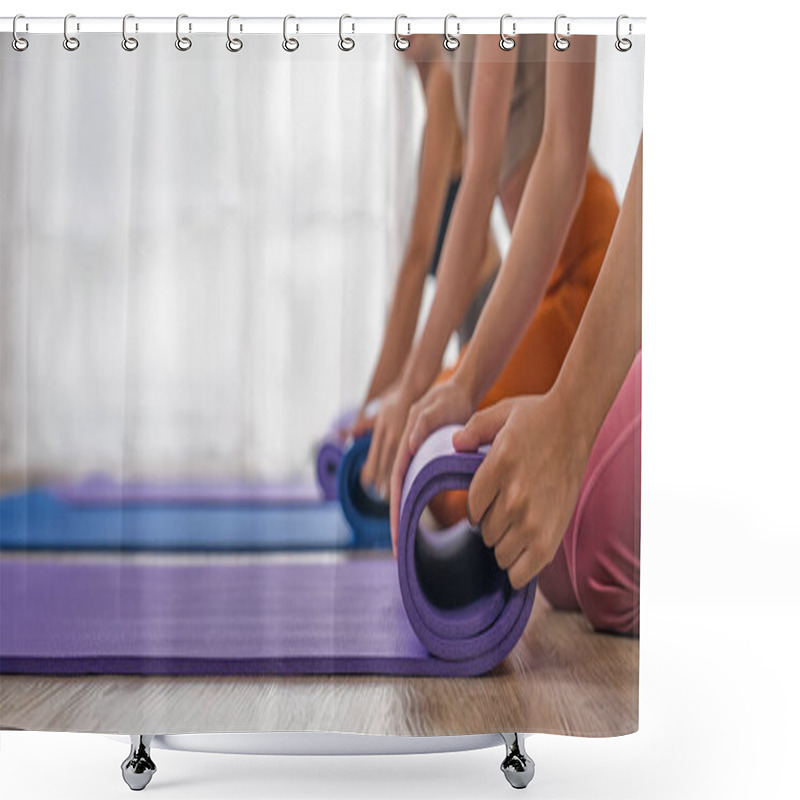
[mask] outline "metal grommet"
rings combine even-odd
[[[192,40],[187,36],[182,36],[180,29],[180,23],[182,19],[188,18],[188,14],[179,14],[176,19],[176,38],[175,45],[178,50],[184,52],[190,49],[192,45]],[[191,22],[189,25],[189,31],[191,31]]]
[[[617,18],[616,27],[616,39],[615,46],[618,51],[622,52],[626,52],[630,50],[632,46],[631,39],[620,37],[620,24],[623,19],[629,19],[627,15],[621,15]],[[632,30],[630,23],[628,25],[628,33],[630,34]]]
[[[512,19],[512,14],[503,14],[500,20],[500,35],[499,46],[501,50],[508,51],[512,50],[515,47],[516,43],[514,39],[506,35],[504,31],[504,24],[506,19]],[[516,24],[512,22],[512,35],[516,35]]]
[[[69,35],[68,28],[68,20],[76,18],[76,14],[67,14],[64,19],[64,36],[63,47],[70,52],[77,50],[80,45],[80,41],[75,37]],[[79,30],[79,27],[75,28]]]
[[[285,51],[290,52],[294,52],[299,48],[300,44],[297,38],[288,36],[288,26],[289,20],[297,19],[292,15],[288,15],[284,18],[283,27],[283,39],[282,46]],[[300,26],[296,26],[296,30],[298,30]]]
[[[457,50],[460,45],[460,41],[458,35],[460,32],[460,23],[456,22],[456,36],[452,36],[448,31],[448,24],[450,19],[457,19],[456,14],[449,14],[445,17],[444,24],[444,33],[443,46],[450,52]]]
[[[20,37],[17,31],[17,23],[19,19],[25,19],[24,15],[18,14],[13,18],[12,29],[12,45],[13,49],[19,52],[23,52],[28,48],[29,44],[28,40],[22,37]]]
[[[567,19],[566,15],[560,14],[555,17],[554,28],[554,40],[553,45],[556,50],[562,52],[568,49],[570,43],[568,39],[560,36],[558,30],[558,24],[560,19]],[[570,33],[570,23],[567,21],[567,37]]]
[[[135,51],[138,47],[139,43],[137,39],[127,35],[127,20],[135,17],[131,14],[128,14],[123,17],[122,28],[122,41],[121,45],[123,49],[129,52]],[[138,23],[136,28],[138,31]]]
[[[347,52],[352,50],[355,46],[355,42],[353,38],[343,36],[343,24],[345,19],[353,19],[349,14],[343,14],[339,20],[339,40],[338,45],[341,50]],[[352,22],[352,33],[355,33],[355,24]]]
[[[232,15],[228,17],[227,26],[227,37],[226,48],[231,52],[238,52],[243,48],[243,43],[241,39],[232,37],[231,30],[231,24],[234,19],[239,19],[238,15]],[[241,25],[240,30],[241,32]]]
[[[395,38],[394,45],[395,49],[401,52],[407,50],[410,45],[410,40],[399,33],[399,23],[401,19],[408,19],[406,15],[402,14],[395,17]],[[410,23],[407,22],[408,34],[410,34]]]

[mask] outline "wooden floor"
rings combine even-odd
[[[556,612],[539,593],[525,634],[507,660],[491,674],[479,678],[291,677],[227,677],[213,678],[108,676],[62,677],[0,675],[0,727],[29,730],[159,734],[315,730],[376,734],[413,735],[469,734],[511,730],[595,736],[626,734],[638,728],[638,640],[595,633],[579,613]]]

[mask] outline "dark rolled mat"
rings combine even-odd
[[[191,675],[372,673],[390,675],[465,676],[487,673],[505,658],[522,635],[532,609],[536,583],[514,592],[478,535],[465,524],[444,532],[426,531],[418,525],[422,508],[438,490],[466,488],[484,455],[453,453],[450,428],[436,432],[413,460],[404,486],[398,564],[388,554],[273,557],[254,564],[228,559],[136,563],[126,556],[89,561],[9,556],[0,560],[0,671],[45,674],[172,674]]]
[[[368,455],[372,437],[371,432],[355,439],[344,453],[338,471],[338,496],[344,515],[352,530],[359,547],[390,547],[391,541],[389,506],[385,501],[367,492],[363,487],[360,480],[360,473]]]

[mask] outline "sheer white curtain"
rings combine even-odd
[[[0,468],[37,474],[78,474],[100,470],[119,476],[192,474],[272,478],[310,472],[313,444],[340,410],[359,401],[374,360],[410,216],[422,119],[417,79],[384,36],[361,37],[354,52],[340,53],[333,37],[306,37],[297,53],[286,54],[275,37],[249,37],[241,53],[228,53],[224,37],[197,37],[190,52],[177,52],[172,35],[143,36],[137,52],[124,52],[118,35],[85,35],[78,52],[64,52],[60,36],[37,36],[27,53],[16,54],[4,39],[0,67],[2,143],[0,151]]]
[[[136,52],[124,52],[118,34],[90,34],[73,54],[63,50],[61,35],[36,35],[26,53],[15,53],[3,35],[0,59],[0,473],[73,474],[102,471],[119,477],[189,475],[259,478],[311,477],[313,445],[338,413],[361,399],[380,343],[386,308],[404,247],[415,190],[423,111],[417,72],[393,49],[391,36],[360,36],[352,53],[338,50],[335,36],[304,37],[297,53],[284,53],[278,36],[250,36],[239,54],[226,51],[224,36],[196,36],[191,51],[177,52],[172,34],[143,36]],[[598,39],[591,152],[622,197],[641,128],[643,46],[619,54],[608,36]]]

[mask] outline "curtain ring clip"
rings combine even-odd
[[[560,52],[567,50],[570,44],[569,40],[566,38],[559,35],[558,28],[559,19],[567,19],[567,15],[560,14],[555,17],[554,28],[554,40],[553,45],[556,50]],[[567,36],[570,36],[570,24],[568,20],[566,27]]]
[[[353,38],[343,36],[343,25],[345,19],[353,19],[349,14],[343,14],[339,20],[339,40],[338,45],[341,50],[347,52],[352,50],[355,46],[355,42]],[[352,29],[351,33],[355,33],[355,24],[351,22]]]
[[[19,14],[13,18],[12,29],[12,46],[16,51],[21,52],[25,51],[28,48],[29,44],[28,40],[20,36],[19,35],[17,29],[17,23],[19,19],[25,19],[25,15]]]
[[[620,24],[623,19],[629,19],[627,15],[621,15],[617,18],[616,27],[616,39],[615,46],[618,51],[622,52],[626,52],[630,50],[632,46],[632,41],[628,38],[624,38],[620,36]],[[628,34],[632,34],[632,27],[629,21],[628,26]]]
[[[187,36],[182,36],[180,29],[180,23],[182,19],[188,18],[188,14],[179,14],[176,19],[176,38],[175,45],[178,50],[184,52],[190,49],[192,45],[192,40]],[[191,31],[191,23],[189,23],[189,31]]]
[[[123,18],[122,25],[122,41],[121,45],[123,49],[129,52],[135,51],[139,45],[138,39],[127,34],[127,21],[134,18],[134,15],[130,14],[126,14]],[[138,30],[138,23],[136,26],[136,30]]]
[[[444,35],[443,44],[444,48],[451,52],[457,50],[460,45],[460,40],[458,37],[460,33],[460,22],[456,21],[456,35],[451,35],[448,30],[448,24],[451,19],[457,19],[457,15],[453,14],[449,14],[445,16],[444,25]]]
[[[241,39],[233,37],[231,31],[232,30],[231,26],[234,19],[239,19],[239,15],[232,15],[228,17],[226,30],[227,36],[226,48],[231,52],[238,52],[243,48],[243,43]],[[242,29],[240,24],[240,31]]]
[[[511,37],[516,34],[516,23],[512,21],[512,36],[506,35],[504,31],[504,24],[506,19],[512,19],[512,14],[503,14],[500,19],[500,35],[499,46],[501,50],[508,51],[512,50],[516,46],[516,41]]]
[[[410,45],[410,40],[405,36],[401,36],[399,32],[399,23],[401,19],[408,19],[407,15],[401,14],[395,18],[395,33],[394,31],[395,38],[394,45],[395,49],[402,52],[408,49]],[[410,34],[410,23],[407,22],[408,34]]]
[[[70,13],[65,16],[64,21],[64,36],[63,47],[70,52],[77,50],[80,45],[79,38],[69,35],[68,26],[69,19],[75,19],[77,15]],[[76,30],[79,30],[79,26],[76,22]]]
[[[297,38],[288,36],[288,25],[290,20],[294,20],[297,18],[291,14],[284,17],[283,26],[283,39],[282,46],[285,51],[290,52],[294,52],[299,48],[300,44]],[[296,31],[299,31],[299,25],[296,25]]]

